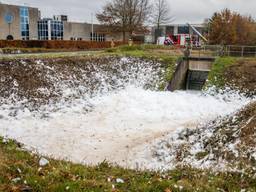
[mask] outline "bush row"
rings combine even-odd
[[[110,48],[111,46],[111,42],[105,42],[85,41],[71,41],[59,40],[49,41],[31,40],[27,41],[17,40],[12,41],[4,40],[0,40],[0,48],[12,47],[19,48],[36,48],[55,49],[75,49],[73,50],[82,49],[80,50],[87,49],[97,49]],[[115,42],[115,45],[118,46],[124,43],[122,42]]]

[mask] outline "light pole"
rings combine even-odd
[[[10,39],[11,35],[11,25],[13,21],[13,15],[11,13],[7,13],[5,16],[5,19],[4,17],[6,24],[7,22],[8,26],[9,32],[8,30],[9,34],[8,36]]]
[[[94,41],[94,29],[93,18],[94,14],[92,12],[91,15],[91,29],[92,37],[92,41]]]

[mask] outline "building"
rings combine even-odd
[[[40,18],[40,11],[36,8],[29,7],[25,6],[19,6],[4,4],[0,3],[0,39],[6,39],[13,40],[11,39],[26,40],[31,40],[38,39],[38,34],[37,23]]]
[[[117,33],[113,34],[108,31],[107,28],[101,25],[97,24],[82,23],[72,22],[64,22],[64,40],[81,40],[100,41],[110,41],[113,39],[117,41],[122,41],[122,35],[121,33]]]
[[[174,44],[184,46],[187,37],[190,37],[192,42],[194,45],[198,45],[201,44],[201,40],[199,34],[198,36],[198,32],[202,34],[204,33],[204,28],[203,24],[192,24],[191,27],[187,24],[171,24],[173,25],[168,25],[160,26],[159,30],[155,27],[152,28],[151,33],[151,38],[148,38],[153,42],[157,43],[158,42],[160,36],[161,41],[166,41],[164,40],[168,39]],[[159,43],[161,44],[165,43],[163,42]]]
[[[38,40],[63,40],[64,38],[64,26],[63,21],[56,20],[48,18],[46,18],[38,21]]]
[[[122,41],[122,33],[117,33],[113,34],[108,32],[108,30],[103,26],[98,24],[94,24],[74,22],[70,22],[67,15],[57,15],[52,18],[41,18],[41,15],[39,9],[25,6],[21,6],[4,4],[0,3],[0,39],[4,40],[8,39],[9,40],[70,40],[103,41],[110,41],[113,39],[116,41]]]
[[[53,16],[53,18],[41,18],[40,11],[36,8],[4,4],[0,4],[0,39],[19,40],[81,40],[104,41],[108,41],[112,39],[120,40],[122,38],[117,35],[111,35],[105,30],[103,26],[94,24],[92,29],[92,24],[84,23],[68,22],[68,15],[61,15]]]
[[[53,18],[54,20],[65,21],[67,22],[68,20],[68,16],[66,15],[55,15]]]

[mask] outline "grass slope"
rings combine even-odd
[[[223,88],[225,85],[224,71],[230,66],[235,63],[235,62],[237,59],[233,57],[220,57],[218,58],[217,58],[213,65],[212,69],[209,74],[207,86],[213,86],[213,85],[219,88]]]
[[[249,177],[242,173],[213,173],[207,169],[203,171],[189,168],[178,168],[167,173],[160,173],[154,172],[129,170],[110,165],[105,162],[95,167],[91,167],[69,163],[63,161],[49,160],[49,164],[43,167],[39,165],[40,157],[36,155],[32,155],[22,150],[20,145],[12,141],[6,141],[0,138],[0,191],[76,191],[134,191],[139,192],[150,191],[154,192],[185,191],[239,191],[243,189],[254,191],[256,190],[256,183],[255,179]],[[119,178],[121,182],[117,182]]]
[[[237,90],[249,96],[251,96],[256,95],[256,58],[243,58],[225,57],[221,57],[223,58],[218,58],[215,62],[211,71],[209,75],[209,80],[207,84],[207,86],[216,86],[217,88],[221,88],[229,87],[235,90]]]

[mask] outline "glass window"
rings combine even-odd
[[[93,41],[97,41],[101,42],[106,41],[106,37],[105,39],[106,35],[105,34],[93,33],[94,34],[90,33],[90,40]]]
[[[29,11],[27,7],[21,7],[20,10],[20,23],[21,35],[23,40],[29,40]]]
[[[178,29],[178,34],[189,34],[189,27],[187,26],[179,26]]]
[[[44,21],[38,21],[38,27],[39,25],[38,30],[38,34],[39,40],[48,40],[48,21],[46,21],[42,20]]]
[[[61,21],[50,21],[52,22],[51,25],[51,39],[54,40],[63,40],[63,22]]]

